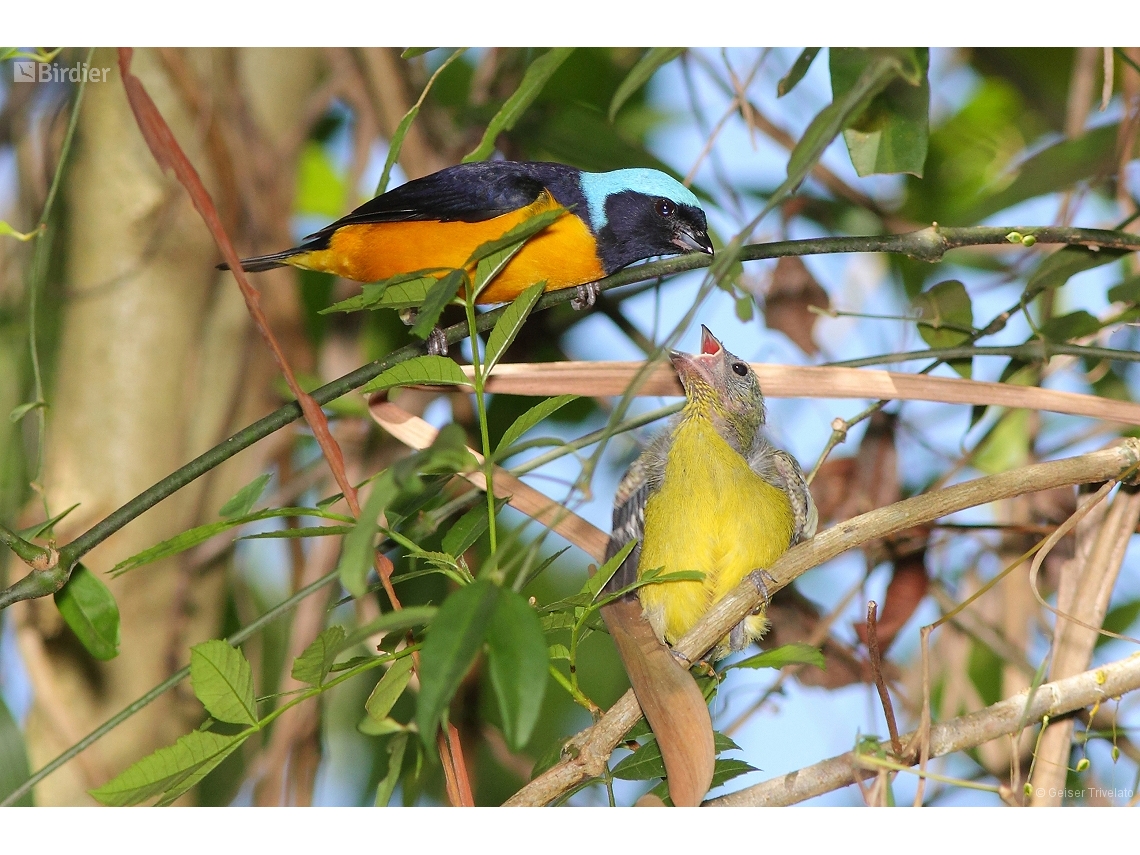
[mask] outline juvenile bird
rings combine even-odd
[[[702,326],[701,352],[697,356],[673,351],[670,357],[684,387],[688,402],[665,430],[658,434],[630,467],[619,486],[614,503],[613,528],[606,555],[610,558],[632,539],[639,542],[606,586],[611,592],[633,583],[648,570],[661,567],[666,572],[698,570],[704,578],[648,584],[636,589],[644,614],[660,639],[671,645],[687,633],[705,612],[753,571],[766,569],[791,546],[814,535],[818,515],[799,464],[788,454],[774,447],[764,435],[765,405],[755,372]],[[712,654],[714,661],[742,648],[764,632],[767,621],[761,614],[747,617],[718,643]]]
[[[705,215],[694,193],[665,173],[645,167],[593,174],[558,163],[494,161],[461,164],[409,182],[375,198],[288,250],[242,260],[243,270],[257,272],[285,265],[331,273],[360,282],[375,282],[401,274],[433,268],[462,268],[474,249],[534,215],[559,206],[570,210],[527,243],[477,298],[478,303],[509,302],[534,283],[545,280],[547,291],[579,286],[578,304],[591,306],[597,293],[592,284],[632,263],[655,256],[694,252],[712,253]]]

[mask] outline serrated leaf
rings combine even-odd
[[[337,570],[341,583],[356,600],[364,596],[367,590],[367,577],[373,565],[373,551],[379,516],[399,492],[392,469],[387,469],[374,479],[371,491],[358,519],[350,532],[345,537]]]
[[[816,47],[803,49],[785,76],[781,78],[777,85],[777,97],[781,98],[794,89],[806,74],[821,48]]]
[[[430,268],[398,275],[376,283],[369,283],[364,285],[360,294],[339,302],[320,310],[318,314],[327,314],[335,312],[347,312],[388,308],[407,308],[419,306],[423,301],[431,287],[438,281],[440,275],[447,272],[445,268]]]
[[[389,755],[388,767],[384,778],[379,782],[374,803],[376,807],[383,807],[387,806],[399,780],[408,739],[408,734],[395,734],[389,741],[386,749]]]
[[[479,504],[467,511],[455,522],[442,539],[441,546],[444,552],[457,558],[463,554],[487,529],[489,525],[487,509],[485,505]],[[507,503],[505,499],[496,499],[496,514]]]
[[[382,721],[388,717],[393,707],[409,683],[412,675],[413,661],[411,656],[404,656],[393,661],[383,676],[377,683],[366,702],[365,707],[368,716],[377,721]]]
[[[547,685],[549,660],[545,639],[538,616],[523,596],[513,591],[504,589],[500,593],[489,623],[486,636],[490,677],[498,703],[505,738],[512,751],[521,751],[529,740],[539,716]]]
[[[569,661],[571,657],[569,649],[566,645],[559,643],[548,645],[548,655],[551,660],[562,660]],[[573,620],[570,620],[570,626],[573,626]]]
[[[481,647],[500,592],[498,587],[486,580],[478,580],[451,593],[443,603],[427,631],[421,651],[420,690],[415,721],[426,746],[431,744],[443,713]]]
[[[271,539],[291,539],[326,536],[343,535],[349,533],[354,526],[348,525],[331,525],[329,526],[320,526],[293,528],[271,531],[239,536],[236,540]]]
[[[969,340],[971,334],[965,331],[973,328],[972,303],[964,285],[959,280],[946,280],[936,284],[926,291],[919,294],[912,301],[923,322],[918,324],[919,334],[931,348],[952,348]],[[972,359],[949,360],[949,366],[966,379],[972,376]]]
[[[65,621],[89,653],[97,659],[104,661],[112,659],[118,655],[120,640],[120,614],[113,594],[101,580],[79,563],[72,572],[67,582],[54,596],[55,603]]]
[[[261,496],[271,477],[271,473],[264,473],[242,488],[220,508],[219,515],[224,518],[244,517],[252,511],[254,505]]]
[[[569,56],[575,48],[560,47],[551,49],[535,60],[528,67],[518,88],[507,100],[489,124],[478,147],[463,158],[464,163],[484,160],[493,152],[498,135],[513,128],[518,119],[538,96],[554,73]]]
[[[131,766],[105,785],[88,792],[101,803],[110,806],[134,805],[160,795],[168,799],[175,798],[195,784],[244,742],[249,733],[225,736],[209,731],[194,731],[179,738],[174,745],[159,749]]]
[[[443,311],[456,297],[465,280],[466,274],[460,270],[453,270],[430,287],[416,315],[416,319],[411,329],[411,333],[421,339],[426,339],[436,326]]]
[[[23,540],[32,540],[52,530],[55,524],[64,518],[79,506],[79,502],[67,508],[56,515],[42,522],[37,523],[24,529],[19,530],[17,533]]]
[[[927,75],[929,60],[928,49],[889,49],[898,56],[903,73],[890,82],[859,112],[850,116],[844,127],[844,137],[852,163],[860,176],[889,173],[909,173],[922,177],[928,147],[930,90]],[[833,48],[828,51],[833,95],[837,100],[852,87],[882,49]]]
[[[239,649],[233,647],[224,641],[215,639],[191,647],[190,675],[192,687],[196,696],[210,715],[219,721],[236,724],[257,725],[258,718],[253,688],[252,668]]]
[[[400,386],[417,384],[428,385],[453,385],[468,386],[470,382],[462,370],[451,358],[435,355],[425,355],[412,358],[398,364],[380,374],[363,387],[361,391],[367,394]]]
[[[637,62],[618,87],[611,101],[608,114],[609,121],[613,121],[617,113],[627,100],[647,82],[659,68],[667,64],[685,52],[685,48],[655,47],[649,49]]]
[[[650,739],[643,744],[629,756],[624,758],[613,768],[612,773],[614,777],[623,780],[648,780],[665,777],[665,768],[659,745],[656,739]]]
[[[560,395],[542,400],[518,417],[507,429],[499,441],[495,454],[496,461],[504,458],[500,455],[521,439],[526,432],[530,430],[568,404],[578,399],[577,395]]]
[[[789,644],[760,653],[742,660],[729,666],[725,670],[736,668],[745,668],[749,669],[768,668],[780,669],[788,665],[797,664],[803,664],[812,665],[821,669],[825,669],[825,660],[821,651],[812,645],[797,642]]]
[[[351,521],[349,517],[320,508],[302,508],[293,507],[268,509],[243,516],[211,523],[188,530],[124,560],[111,569],[111,574],[116,576],[161,559],[173,556],[204,542],[217,535],[247,523],[281,517],[306,517],[310,516],[333,520],[338,522]]]
[[[638,540],[632,540],[623,545],[621,549],[598,569],[593,576],[587,579],[580,592],[588,595],[591,600],[595,599],[626,558],[638,544]]]
[[[337,656],[345,647],[344,643],[346,635],[344,628],[338,625],[333,625],[323,630],[294,662],[291,673],[294,679],[300,682],[315,686],[322,685]]]
[[[545,285],[545,280],[527,288],[506,308],[496,323],[488,339],[482,370],[486,374],[497,364],[517,335],[533,307],[543,292]]]

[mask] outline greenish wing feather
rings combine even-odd
[[[664,476],[665,464],[672,438],[673,425],[656,435],[635,461],[630,465],[615,494],[611,536],[607,545],[606,556],[607,561],[633,539],[639,542],[608,582],[604,590],[611,593],[634,583],[637,577],[644,528],[646,503],[654,491],[658,489]]]
[[[792,506],[794,518],[794,527],[789,547],[815,536],[818,520],[818,513],[802,469],[794,457],[765,441],[748,456],[749,465],[761,478],[785,492]]]

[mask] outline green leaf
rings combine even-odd
[[[426,339],[436,326],[444,308],[455,299],[460,288],[465,282],[466,274],[461,270],[453,270],[430,287],[416,315],[416,319],[410,332],[421,339]]]
[[[443,603],[427,631],[421,651],[420,681],[421,685],[415,721],[425,745],[431,745],[443,713],[481,647],[500,592],[498,587],[486,580],[478,580],[451,593]]]
[[[608,117],[611,123],[624,103],[646,83],[659,68],[675,59],[685,52],[685,48],[655,47],[649,49],[637,62],[616,90],[609,107]]]
[[[253,731],[227,736],[208,731],[194,731],[177,739],[175,745],[162,748],[134,764],[105,785],[89,792],[102,805],[121,806],[138,804],[156,796],[164,795],[164,800],[172,800],[193,786],[242,744]]]
[[[1107,299],[1111,302],[1140,303],[1140,276],[1133,276],[1125,279],[1116,285],[1110,288],[1107,293]]]
[[[860,176],[887,173],[909,173],[922,177],[928,147],[930,90],[927,75],[930,52],[926,49],[893,49],[905,73],[889,82],[858,114],[853,114],[844,125],[844,136],[852,162]],[[833,97],[837,99],[854,87],[874,59],[876,50],[849,48],[830,48],[829,57]]]
[[[190,677],[194,692],[209,714],[219,721],[230,723],[257,726],[258,718],[253,688],[252,668],[239,649],[233,647],[224,641],[215,639],[191,647]]]
[[[115,576],[164,558],[171,557],[206,541],[219,534],[247,523],[280,517],[306,517],[310,516],[344,522],[353,520],[349,517],[320,508],[291,507],[267,509],[244,516],[211,523],[188,530],[126,559],[115,566],[110,572]]]
[[[454,385],[469,386],[470,382],[460,367],[451,359],[436,355],[425,355],[412,358],[398,364],[380,374],[363,387],[361,391],[367,394],[400,386],[417,384],[432,385]]]
[[[348,534],[354,526],[348,525],[330,525],[328,526],[320,526],[304,527],[262,532],[238,537],[237,540],[267,539],[290,539],[327,536]]]
[[[919,333],[931,348],[950,348],[968,342],[973,324],[972,304],[965,287],[959,280],[946,280],[936,284],[926,291],[916,296],[912,305],[923,321],[917,325]],[[972,373],[972,361],[968,359],[952,360],[947,364],[963,377],[970,378]]]
[[[939,217],[939,222],[968,224],[982,220],[1022,201],[1049,193],[1067,190],[1080,181],[1115,171],[1115,148],[1120,126],[1116,123],[1090,129],[1076,138],[1062,140],[1037,152],[1014,169],[1016,177],[1010,182],[1005,174],[996,191],[991,187],[986,188],[975,202],[961,209],[961,213],[946,219]]]
[[[436,616],[438,608],[434,606],[421,605],[419,606],[410,606],[384,613],[365,624],[355,629],[349,634],[344,643],[344,649],[354,646],[377,634],[387,634],[403,632],[412,628],[430,623]]]
[[[347,181],[335,167],[328,153],[320,143],[309,141],[301,152],[295,204],[298,213],[323,216],[329,218],[337,218],[344,214],[348,191]]]
[[[746,668],[750,669],[769,668],[780,669],[788,665],[797,664],[806,664],[825,669],[825,660],[822,651],[811,645],[804,643],[791,643],[747,658],[729,666],[725,670],[733,668]]]
[[[65,621],[91,655],[100,660],[106,661],[117,657],[120,640],[120,616],[115,599],[109,589],[97,576],[86,569],[82,564],[78,564],[65,585],[54,596],[55,602]]]
[[[489,526],[487,508],[484,504],[479,504],[464,513],[451,527],[442,539],[441,547],[445,553],[458,558],[476,541]],[[496,499],[496,513],[506,503],[506,499]]]
[[[1044,259],[1027,281],[1025,292],[1027,297],[1035,297],[1041,293],[1064,285],[1070,278],[1078,273],[1113,262],[1127,255],[1131,251],[1101,248],[1097,251],[1081,246],[1069,246],[1056,251]]]
[[[79,503],[76,503],[60,512],[60,513],[44,521],[35,524],[17,532],[20,537],[25,540],[32,540],[52,530],[55,524],[72,512],[75,508],[79,507]]]
[[[1120,634],[1125,634],[1140,615],[1140,598],[1116,606],[1109,610],[1104,619],[1102,626],[1106,630]],[[1099,646],[1112,640],[1109,636],[1099,636],[1096,643]]]
[[[358,519],[351,532],[345,537],[337,570],[342,585],[357,600],[367,592],[367,577],[373,565],[373,552],[378,518],[388,505],[399,493],[392,470],[388,468],[373,481],[372,489]]]
[[[408,47],[400,55],[402,59],[409,59],[417,57],[436,49],[433,47]]]
[[[787,170],[787,179],[773,195],[778,198],[788,188],[794,188],[800,184],[825,150],[854,117],[859,116],[871,102],[888,84],[902,74],[902,64],[897,56],[889,52],[875,53],[866,69],[842,96],[837,97],[814,118],[793,150],[789,159]]]
[[[18,725],[6,705],[2,696],[0,696],[0,801],[6,798],[25,782],[30,774],[24,737]],[[29,807],[33,805],[32,794],[30,790],[16,802],[14,806]]]
[[[496,323],[490,334],[484,355],[483,374],[487,373],[497,364],[516,337],[534,305],[542,294],[545,286],[545,281],[530,286],[517,297],[506,309]]]
[[[642,739],[646,740],[633,753],[618,763],[613,770],[614,777],[624,780],[648,780],[665,777],[665,769],[659,744],[646,726],[643,730],[635,728],[627,734],[626,739]],[[739,750],[739,746],[729,737],[714,730],[714,750],[718,755],[724,751]],[[718,764],[724,758],[717,758]]]
[[[549,660],[543,631],[537,614],[522,595],[510,590],[501,590],[487,630],[488,664],[491,681],[497,698],[505,739],[512,751],[521,751],[529,740],[539,716],[547,685]]]
[[[431,268],[398,275],[376,283],[364,284],[361,294],[339,302],[320,310],[318,314],[327,314],[335,312],[350,312],[368,309],[394,308],[398,309],[416,307],[422,303],[431,287],[438,281],[439,275],[447,272],[447,268]]]
[[[500,440],[496,449],[495,456],[496,461],[503,459],[504,453],[527,432],[566,405],[579,397],[575,395],[558,395],[544,400],[529,409],[516,419],[507,429]]]
[[[816,47],[803,49],[785,76],[777,84],[777,97],[780,98],[789,93],[804,77],[821,48]]]
[[[593,576],[587,579],[582,588],[581,593],[589,595],[591,601],[597,597],[611,577],[614,575],[625,559],[640,542],[636,540],[632,540],[623,545],[619,551],[601,566]]]
[[[379,782],[374,803],[376,807],[384,807],[388,805],[399,779],[402,770],[403,760],[408,739],[408,733],[401,733],[395,735],[390,739],[386,748],[389,755],[388,768],[384,778]]]
[[[1040,326],[1038,331],[1045,340],[1053,342],[1065,342],[1096,334],[1102,327],[1102,321],[1082,309],[1068,314],[1051,318]]]
[[[47,409],[47,403],[41,400],[37,400],[19,405],[9,412],[9,420],[14,424],[20,421],[30,412],[36,409]]]
[[[404,656],[393,661],[383,676],[377,683],[365,704],[365,710],[372,719],[380,721],[388,717],[393,707],[409,683],[412,675],[413,661],[411,656]]]
[[[244,517],[252,511],[254,505],[261,496],[271,477],[271,473],[264,473],[242,488],[219,509],[219,515],[225,518]]]
[[[317,637],[294,662],[292,669],[292,677],[300,682],[315,686],[322,685],[337,656],[344,649],[345,631],[340,625],[332,625],[319,633]]]
[[[516,122],[541,92],[553,74],[569,56],[575,48],[560,47],[549,50],[530,64],[518,88],[507,100],[489,124],[478,147],[462,159],[464,163],[484,160],[493,152],[498,135],[513,128]]]
[[[30,241],[41,233],[42,228],[38,228],[26,233],[19,232],[6,221],[0,220],[0,236],[5,236],[12,237],[19,241],[24,242]]]

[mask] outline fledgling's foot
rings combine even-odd
[[[448,352],[448,345],[446,336],[441,328],[437,326],[433,327],[427,338],[427,348],[429,354],[434,355],[446,356]]]
[[[577,311],[581,311],[593,307],[600,292],[599,283],[593,282],[582,285],[576,286],[576,296],[571,300],[570,304],[573,309]]]
[[[775,587],[775,579],[766,570],[761,568],[753,571],[749,574],[749,578],[763,598],[763,604],[753,613],[755,614],[765,610],[770,603],[771,598],[770,595],[771,587]]]

